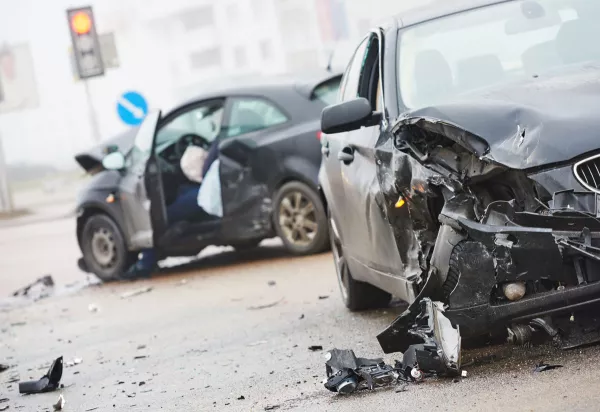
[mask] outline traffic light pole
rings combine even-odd
[[[0,211],[9,213],[13,211],[13,205],[12,196],[9,185],[8,178],[8,172],[4,154],[2,138],[1,131],[0,133]]]
[[[101,138],[100,134],[98,121],[95,108],[91,94],[89,83],[89,79],[85,79],[83,80],[87,102],[89,119],[92,131],[93,138],[96,143],[100,142]]]

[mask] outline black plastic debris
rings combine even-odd
[[[320,300],[324,300],[329,298],[329,296],[327,295],[322,295],[317,298]]]
[[[5,371],[9,369],[11,367],[7,364],[0,364],[0,373]]]
[[[268,286],[275,286],[276,284],[277,283],[273,280],[269,280],[271,281],[268,281]]]
[[[48,297],[52,294],[55,284],[53,279],[51,275],[46,275],[33,282],[13,292],[12,297],[26,297],[34,300],[35,301]]]
[[[45,376],[36,381],[27,381],[19,383],[19,393],[24,394],[31,394],[49,392],[56,390],[59,386],[63,371],[63,357],[61,356],[54,361]]]
[[[543,363],[541,363],[535,366],[534,372],[538,373],[540,372],[544,372],[550,370],[561,368],[563,367],[563,365],[555,364],[554,365]]]
[[[305,315],[303,314],[301,314],[301,317],[300,315],[299,320],[301,320],[305,318]]]
[[[264,410],[267,411],[275,410],[280,408],[280,405],[268,405],[266,406],[265,406]]]
[[[9,405],[3,405],[5,406],[0,406],[0,412],[5,411],[9,409]]]
[[[308,349],[311,351],[321,351],[323,350],[323,346],[319,345],[313,345],[308,347]]]
[[[388,386],[397,382],[402,378],[395,368],[388,365],[381,359],[375,359],[357,358],[352,350],[348,350],[332,349],[327,356],[326,369],[327,379],[324,385],[328,390],[342,394],[349,394],[361,390],[367,389],[372,390],[378,387]]]
[[[242,395],[238,397],[237,400],[245,400],[245,397]]]

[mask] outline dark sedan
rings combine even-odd
[[[328,228],[325,210],[318,193],[317,178],[321,157],[319,141],[321,109],[336,99],[341,74],[327,73],[309,77],[303,80],[279,78],[245,87],[238,87],[199,96],[164,115],[159,112],[149,114],[141,126],[76,157],[80,165],[95,175],[80,197],[78,206],[77,235],[83,255],[80,266],[106,280],[118,278],[136,258],[139,250],[154,247],[162,257],[195,255],[208,245],[231,245],[237,248],[251,248],[266,238],[279,236],[291,253],[302,255],[323,251],[328,245]],[[182,156],[190,144],[207,150],[217,144],[222,203],[222,217],[218,218],[201,213],[194,219],[172,225],[167,220],[166,208],[177,196],[178,188],[189,183],[180,166]]]
[[[475,0],[468,2],[448,2],[405,15],[370,33],[359,45],[340,85],[341,102],[323,110],[322,121],[324,159],[320,179],[331,215],[331,234],[342,297],[349,308],[355,310],[388,304],[392,294],[412,304],[407,312],[378,337],[384,351],[405,351],[411,343],[425,342],[427,356],[437,356],[427,342],[437,339],[447,367],[456,370],[460,340],[444,320],[445,315],[465,338],[507,332],[513,341],[527,344],[537,332],[563,341],[563,347],[571,346],[566,337],[571,330],[584,330],[584,316],[575,312],[600,301],[600,222],[599,218],[600,171],[598,131],[600,127],[600,50],[593,41],[600,32],[600,3],[593,1],[565,0]],[[425,298],[439,302],[433,306]]]

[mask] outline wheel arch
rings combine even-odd
[[[113,220],[120,231],[124,239],[128,249],[131,250],[130,238],[126,232],[126,228],[124,226],[124,220],[119,210],[114,210],[114,208],[109,207],[105,204],[98,202],[88,202],[79,206],[77,210],[76,232],[78,244],[81,248],[81,237],[86,221],[91,217],[98,214],[102,214],[107,216]]]

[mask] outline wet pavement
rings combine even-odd
[[[51,411],[61,392],[66,400],[65,411],[205,411],[210,410],[261,411],[270,406],[279,406],[278,410],[321,411],[399,410],[522,411],[596,410],[600,395],[594,390],[600,383],[600,347],[594,346],[562,353],[545,346],[529,349],[501,345],[463,351],[468,376],[454,383],[451,379],[433,379],[409,386],[405,392],[396,393],[393,387],[344,397],[326,391],[321,382],[325,375],[323,352],[308,350],[311,345],[354,349],[358,356],[378,357],[382,355],[375,337],[402,309],[402,305],[378,311],[356,314],[345,311],[339,298],[331,257],[327,254],[303,258],[290,258],[276,243],[242,254],[231,251],[205,256],[198,261],[170,269],[151,280],[79,287],[87,278],[74,266],[78,253],[72,233],[74,226],[70,220],[0,230],[0,282],[1,296],[45,274],[52,274],[61,294],[23,306],[0,305],[0,363],[8,363],[12,368],[0,374],[0,400],[0,409],[9,404],[9,411]],[[80,357],[80,364],[65,368],[62,381],[66,388],[54,393],[19,396],[18,383],[8,381],[38,379],[57,356],[63,356],[66,363]],[[533,368],[541,362],[562,364],[562,368],[535,374]],[[123,294],[141,289],[150,291],[123,299]],[[383,358],[390,362],[401,357],[392,355]]]

